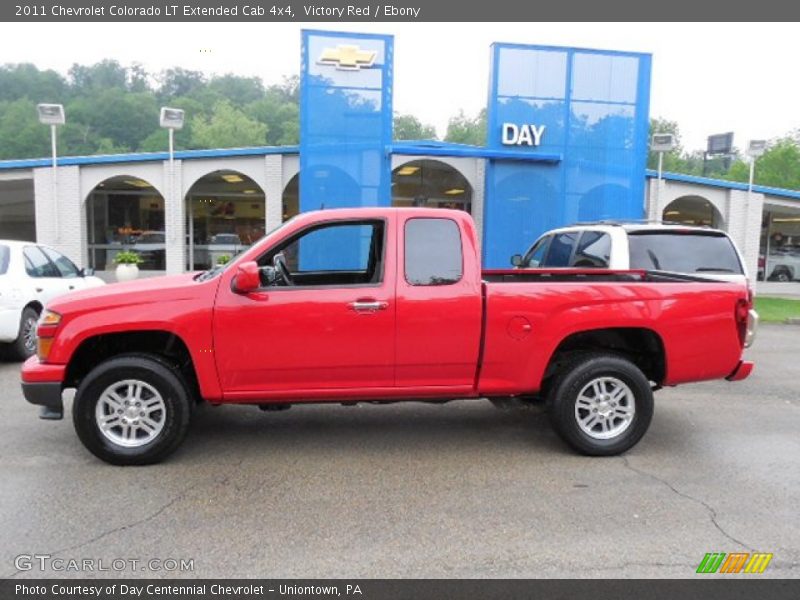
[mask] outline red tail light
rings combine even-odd
[[[743,298],[738,299],[735,308],[735,319],[737,326],[737,330],[741,344],[744,345],[747,334],[749,312],[752,305],[751,294],[749,293],[747,299]]]

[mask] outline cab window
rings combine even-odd
[[[609,234],[598,231],[585,231],[581,236],[574,255],[569,265],[578,268],[609,268],[611,246],[611,239]]]
[[[542,266],[558,268],[563,267],[568,267],[580,232],[567,232],[554,235],[547,256]]]
[[[426,286],[454,284],[461,280],[463,269],[462,245],[459,229],[455,221],[442,218],[414,218],[407,221],[405,227],[405,278],[408,283],[415,286]]]
[[[539,267],[542,263],[548,251],[551,239],[552,236],[547,236],[542,238],[534,244],[528,252],[522,262],[522,266],[532,268]]]
[[[313,226],[300,232],[276,248],[268,252],[258,260],[263,275],[270,274],[270,269],[275,262],[275,258],[279,253],[289,272],[292,286],[349,286],[381,283],[383,276],[385,225],[384,221],[336,221]],[[263,285],[281,285],[286,283],[282,278],[265,280],[262,275]]]

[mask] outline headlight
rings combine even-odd
[[[49,310],[45,310],[40,317],[39,322],[39,326],[55,326],[59,324],[61,320],[61,315],[55,312]]]
[[[57,328],[61,320],[61,315],[53,311],[45,310],[40,317],[37,328],[37,356],[41,362],[46,362],[52,346]]]

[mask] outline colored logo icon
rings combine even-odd
[[[759,574],[764,572],[771,561],[773,557],[773,553],[727,553],[706,553],[695,573],[706,574],[720,573],[729,574],[736,574],[740,573],[753,574]]]

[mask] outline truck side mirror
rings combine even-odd
[[[232,288],[235,293],[244,294],[257,290],[261,284],[258,264],[254,261],[249,261],[238,265],[237,272],[232,281]]]
[[[95,274],[95,270],[92,268],[88,267],[84,267],[79,270],[79,276],[81,277],[85,277],[92,276]]]
[[[517,267],[521,267],[523,263],[523,259],[522,255],[518,254],[516,254],[511,257],[511,262],[512,266]]]

